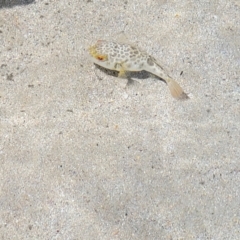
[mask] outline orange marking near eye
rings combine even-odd
[[[99,60],[103,60],[103,57],[99,57],[101,56],[97,57]]]
[[[107,55],[97,55],[96,58],[101,61],[107,60]]]

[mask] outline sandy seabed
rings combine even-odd
[[[215,239],[240,239],[240,70],[240,4],[238,0],[201,1],[177,0],[134,0],[130,1],[94,0],[71,1],[67,0],[8,1],[2,0],[0,4],[0,239],[69,239],[73,240],[84,239]],[[116,40],[122,31],[131,44],[136,44],[157,59],[166,70],[184,89],[191,98],[187,101],[177,101],[171,97],[166,85],[152,76],[141,74],[134,77],[134,84],[128,85],[126,79],[119,78],[93,65],[88,57],[87,48],[99,39]]]

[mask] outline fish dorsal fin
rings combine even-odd
[[[114,41],[121,43],[127,44],[130,45],[134,45],[128,38],[125,32],[124,31],[120,31],[122,32],[117,33],[115,37],[114,36]]]

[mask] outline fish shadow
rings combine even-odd
[[[162,79],[150,73],[143,70],[144,71],[134,72],[127,72],[126,78],[128,81],[127,85],[131,85],[136,83],[137,81],[131,78],[139,79],[137,80],[143,80],[147,79],[151,77],[157,80],[159,80],[165,83],[166,82]],[[96,68],[108,75],[110,76],[117,77],[119,72],[114,70],[110,70],[100,66],[96,64],[94,64]]]
[[[0,8],[9,8],[19,5],[27,5],[35,2],[35,0],[0,0]]]

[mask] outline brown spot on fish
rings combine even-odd
[[[147,60],[147,63],[151,66],[155,65],[154,64],[154,62],[152,58],[150,56]]]

